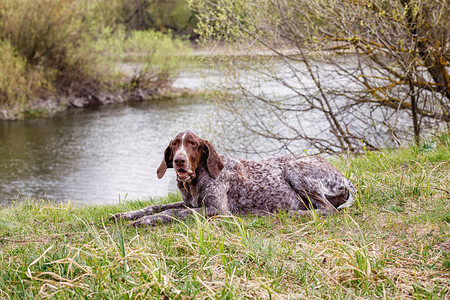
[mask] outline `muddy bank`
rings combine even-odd
[[[124,103],[134,103],[158,99],[183,97],[197,95],[201,92],[187,88],[181,88],[170,86],[161,86],[156,88],[141,88],[130,90],[126,89],[114,92],[104,91],[85,91],[76,95],[54,95],[37,99],[26,108],[21,110],[15,109],[8,109],[0,108],[0,119],[7,120],[17,120],[30,117],[49,117],[62,112],[70,110],[90,108],[105,105]]]

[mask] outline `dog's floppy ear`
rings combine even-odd
[[[164,154],[164,158],[161,163],[157,170],[157,175],[158,179],[161,179],[164,175],[168,167],[169,168],[173,168],[173,161],[172,163],[173,158],[172,151],[169,143],[169,145],[165,150]]]
[[[208,171],[213,178],[217,178],[219,175],[224,166],[224,164],[212,145],[211,145],[209,141],[205,140],[204,139],[203,152],[206,158],[207,166]]]

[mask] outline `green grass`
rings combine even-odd
[[[123,202],[116,205],[79,207],[69,204],[57,204],[42,200],[25,199],[0,211],[0,298],[53,298],[60,299],[75,298],[130,299],[153,298],[183,299],[198,298],[290,298],[363,299],[384,298],[445,299],[450,297],[450,185],[450,138],[447,133],[426,143],[435,145],[367,153],[362,156],[339,160],[334,163],[354,182],[358,192],[358,203],[345,213],[323,218],[293,218],[281,213],[268,217],[218,217],[206,219],[198,215],[189,220],[155,228],[136,229],[127,227],[127,222],[115,223],[107,219],[112,213],[134,209],[161,202],[180,201],[179,194],[170,195],[166,198]]]

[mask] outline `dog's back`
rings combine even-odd
[[[325,198],[335,208],[345,204],[353,190],[351,183],[332,165],[326,160],[317,156],[307,157],[301,157],[287,156],[256,161],[240,160],[228,158],[223,158],[224,166],[220,176],[215,180],[217,185],[228,185],[227,195],[228,201],[228,206],[232,213],[252,213],[253,210],[273,212],[279,210],[305,210],[311,207],[317,208],[313,201],[320,197]]]

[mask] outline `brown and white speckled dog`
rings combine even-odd
[[[182,196],[183,201],[165,205],[157,205],[134,211],[115,214],[112,218],[117,219],[137,220],[130,225],[135,226],[155,225],[168,222],[174,218],[185,219],[195,211],[208,217],[220,214],[249,214],[266,215],[280,210],[284,210],[293,215],[311,215],[309,209],[313,208],[320,214],[333,214],[339,209],[351,206],[355,200],[352,194],[356,191],[353,186],[336,168],[323,158],[316,156],[289,156],[267,159],[259,161],[251,161],[228,158],[217,154],[210,142],[200,138],[190,131],[186,131],[177,135],[169,144],[165,151],[163,160],[157,171],[158,178],[162,178],[168,168],[174,168],[177,175],[177,184]]]

